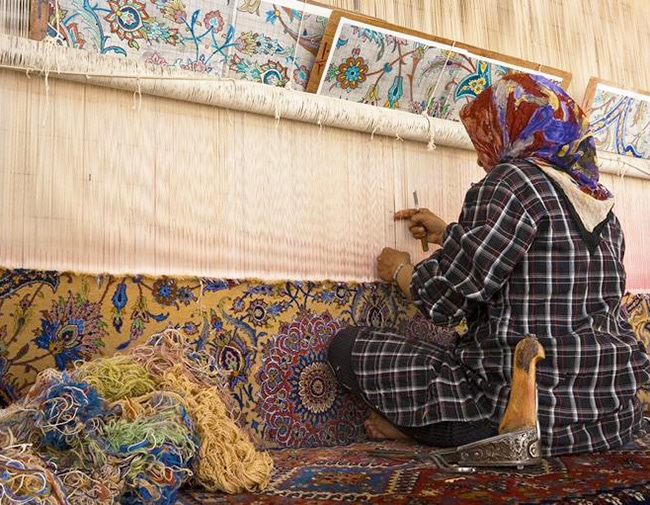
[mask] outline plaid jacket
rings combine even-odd
[[[572,209],[564,196],[536,166],[525,162],[499,165],[468,191],[458,223],[448,225],[443,247],[415,267],[411,288],[416,305],[438,325],[454,325],[466,317],[469,329],[456,348],[435,365],[438,369],[427,387],[429,405],[423,411],[408,413],[396,422],[403,425],[420,425],[438,420],[473,420],[489,416],[498,421],[505,408],[510,390],[512,352],[517,342],[527,334],[535,334],[545,349],[546,358],[538,363],[539,419],[546,454],[592,451],[619,446],[628,441],[642,420],[642,410],[635,396],[639,387],[650,379],[650,362],[620,307],[626,279],[623,267],[624,239],[619,223],[613,213],[602,230],[598,246],[590,251],[575,220],[570,217]],[[398,403],[393,418],[400,418]]]

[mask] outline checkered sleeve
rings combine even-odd
[[[486,179],[471,188],[467,193],[459,221],[448,226],[442,248],[415,267],[410,285],[415,305],[437,325],[457,325],[466,314],[465,306],[468,301],[486,302],[502,287],[517,264],[529,248],[536,234],[536,224],[507,183],[503,181]]]

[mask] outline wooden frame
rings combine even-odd
[[[582,106],[585,113],[590,114],[596,92],[598,85],[602,85],[635,95],[640,95],[650,100],[650,91],[641,90],[633,88],[625,87],[619,85],[613,82],[595,77],[591,77],[589,81],[582,102]]]
[[[609,152],[639,158],[650,159],[650,96],[650,92],[621,86],[609,81],[592,77],[587,86],[583,100],[583,109],[590,119],[597,147],[600,151]],[[598,98],[599,87],[603,92],[611,95],[609,103],[594,108],[595,102]],[[621,97],[616,103],[611,102],[615,97]],[[647,111],[644,117],[642,111],[645,107]],[[647,106],[638,102],[648,102]],[[633,118],[628,121],[628,115]],[[644,119],[648,122],[643,125]],[[608,106],[613,103],[613,107]],[[632,114],[627,114],[632,110]],[[642,124],[638,125],[639,120]]]
[[[30,9],[29,32],[29,38],[38,41],[43,40],[46,36],[49,13],[48,0],[31,0]]]

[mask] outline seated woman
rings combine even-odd
[[[495,435],[510,395],[513,348],[528,334],[536,335],[547,356],[537,364],[538,414],[543,455],[596,451],[619,447],[632,439],[643,421],[643,411],[635,393],[650,380],[650,361],[621,310],[621,299],[625,289],[624,242],[621,226],[612,211],[614,197],[600,184],[594,143],[586,117],[579,107],[556,83],[539,76],[519,74],[504,77],[463,108],[461,118],[487,175],[467,191],[458,223],[447,224],[427,209],[409,209],[398,212],[395,218],[408,220],[412,236],[441,246],[430,257],[413,267],[409,254],[386,247],[377,259],[378,276],[394,283],[437,325],[454,326],[465,318],[469,329],[450,350],[426,341],[414,341],[392,333],[368,328],[346,328],[336,335],[327,355],[340,383],[359,394],[375,411],[365,425],[370,436],[409,437],[420,443],[441,447],[462,445]]]

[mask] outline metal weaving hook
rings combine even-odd
[[[451,450],[446,449],[424,453],[420,453],[413,451],[391,450],[371,450],[367,452],[368,455],[378,457],[393,459],[405,459],[419,462],[425,464],[432,462],[442,471],[452,473],[475,473],[477,469],[474,467],[457,465],[446,460],[444,456],[455,452],[455,448]]]
[[[462,446],[422,453],[414,451],[386,450],[374,450],[368,451],[368,455],[396,459],[407,459],[424,463],[433,462],[441,471],[453,473],[475,473],[479,467],[512,467],[520,470],[527,466],[533,466],[541,463],[540,443],[536,428],[526,428],[514,432],[506,433],[468,444]]]

